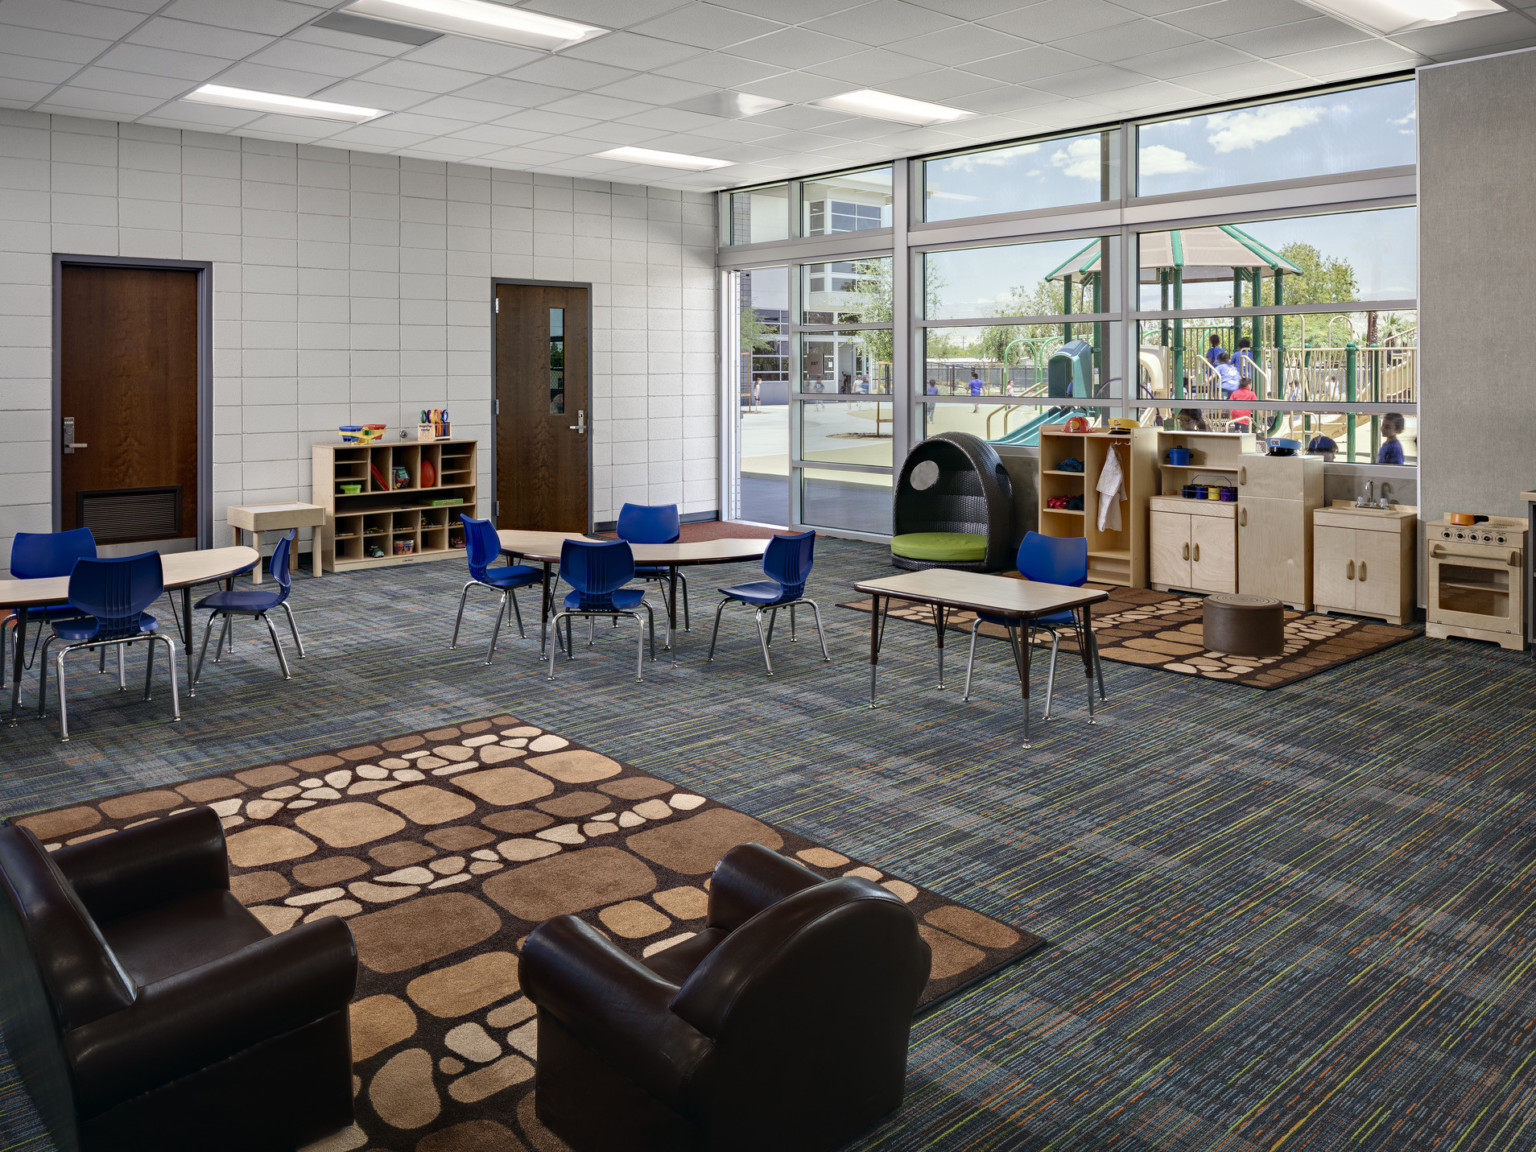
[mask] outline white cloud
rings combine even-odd
[[[929,199],[969,202],[976,201],[980,198],[974,195],[935,190],[931,190],[926,193]]]
[[[1138,155],[1138,171],[1143,176],[1174,174],[1199,170],[1200,166],[1189,158],[1186,153],[1168,146],[1159,144],[1140,147]]]
[[[1102,152],[1099,137],[1072,140],[1066,148],[1057,150],[1051,157],[1052,164],[1063,171],[1066,176],[1099,182],[1101,175]]]
[[[1003,167],[1012,163],[1016,158],[1037,152],[1041,148],[1040,144],[1030,144],[999,150],[980,152],[948,158],[940,162],[942,171],[957,172],[972,172],[984,167]]]
[[[1324,114],[1324,109],[1291,104],[1271,106],[1237,112],[1212,114],[1206,118],[1207,126],[1213,130],[1207,139],[1217,153],[1227,153],[1242,149],[1250,150],[1262,143],[1267,143],[1285,136],[1297,129],[1316,123]]]

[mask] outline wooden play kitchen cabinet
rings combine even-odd
[[[1273,597],[1299,612],[1312,607],[1312,519],[1314,510],[1324,503],[1324,460],[1319,456],[1277,456],[1244,453],[1239,460],[1237,518],[1238,589],[1241,593]]]
[[[1183,590],[1212,593],[1230,593],[1237,591],[1237,559],[1234,503],[1187,499],[1174,496],[1160,496],[1150,499],[1150,554],[1151,586],[1158,591]]]
[[[1339,612],[1378,618],[1400,626],[1414,615],[1417,521],[1417,507],[1394,505],[1387,509],[1357,507],[1347,501],[1334,501],[1331,506],[1317,508],[1313,514],[1313,596],[1317,613]]]

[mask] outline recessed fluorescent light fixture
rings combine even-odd
[[[727,166],[735,162],[629,146],[623,146],[592,154],[597,158],[614,160],[622,162],[699,171],[705,171]]]
[[[717,91],[675,102],[668,107],[724,118],[747,118],[778,108],[787,106],[787,101],[732,91]]]
[[[353,0],[342,11],[430,29],[440,32],[553,51],[603,35],[609,30],[484,0]]]
[[[1444,23],[1505,11],[1505,7],[1494,0],[1306,0],[1312,6],[1369,30],[1388,35]]]
[[[188,101],[270,113],[360,123],[385,115],[383,110],[212,84],[205,84],[181,98]]]
[[[950,122],[973,116],[972,112],[933,103],[911,99],[875,90],[866,89],[854,91],[808,102],[814,106],[856,115],[915,125],[928,125]]]

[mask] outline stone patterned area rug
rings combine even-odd
[[[199,802],[212,806],[225,822],[234,893],[274,933],[329,914],[348,919],[361,958],[352,1029],[358,1124],[307,1152],[514,1152],[567,1147],[539,1124],[533,1112],[534,1007],[518,991],[516,951],[535,924],[559,914],[578,913],[634,957],[644,958],[686,939],[704,925],[707,878],[720,855],[743,841],[763,843],[828,877],[856,874],[885,885],[911,906],[933,951],[933,970],[920,1010],[1046,942],[805,839],[683,790],[506,714],[436,729],[19,818],[51,848],[101,835]]]
[[[1089,584],[1109,592],[1109,601],[1093,606],[1092,617],[1102,659],[1203,678],[1228,681],[1264,690],[1286,686],[1417,636],[1413,629],[1366,621],[1285,610],[1286,646],[1282,656],[1262,658],[1233,656],[1205,650],[1202,632],[1202,596],[1164,593],[1149,589]],[[896,601],[891,606],[889,617],[933,626],[928,606]],[[974,614],[958,611],[949,618],[949,629],[969,634]],[[1004,628],[984,623],[980,629],[982,637],[1005,638]],[[863,599],[838,605],[868,614],[871,600]],[[1063,633],[1061,651],[1077,654],[1076,639]],[[1036,643],[1050,644],[1049,634],[1040,633]]]

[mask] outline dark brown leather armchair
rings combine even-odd
[[[356,981],[356,953],[347,924],[331,917],[273,936],[230,894],[223,828],[211,809],[198,808],[50,853],[23,827],[0,825],[0,1024],[10,1051],[54,1140],[64,1150],[288,1150],[346,1126],[353,1120],[348,1006]]]
[[[520,958],[520,984],[538,1009],[537,1115],[578,1152],[815,1151],[836,1148],[900,1105],[912,1014],[929,975],[931,956],[910,910],[893,893],[862,879],[825,880],[756,843],[733,848],[714,869],[705,930],[639,964],[575,916],[553,918],[530,933]]]

